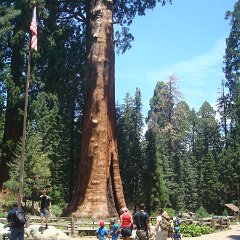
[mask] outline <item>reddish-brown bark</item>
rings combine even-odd
[[[83,129],[80,166],[76,182],[76,186],[71,203],[65,212],[65,215],[86,216],[99,217],[97,216],[105,217],[117,214],[120,208],[125,206],[122,183],[119,170],[118,153],[117,149],[115,119],[115,86],[114,84],[115,78],[114,74],[115,60],[113,34],[113,23],[112,19],[113,7],[113,0],[97,0],[89,3],[90,23],[90,35],[93,41],[89,50],[88,61],[90,68],[86,81],[88,81],[88,87],[84,112],[84,124]]]

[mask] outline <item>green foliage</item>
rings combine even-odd
[[[239,113],[240,103],[240,73],[239,62],[240,50],[239,46],[240,32],[239,23],[240,25],[240,2],[239,0],[235,3],[233,12],[227,10],[226,19],[229,19],[231,28],[230,33],[226,41],[226,46],[224,60],[224,70],[226,81],[223,85],[222,94],[219,100],[219,109],[221,116],[221,124],[225,133],[224,138],[224,145],[221,158],[221,172],[222,174],[221,181],[223,188],[223,201],[227,203],[230,202],[235,202],[239,205],[240,193],[239,183],[240,179],[239,169],[240,165],[239,161],[240,151],[240,117]],[[229,176],[229,172],[231,172],[231,177]],[[227,90],[224,90],[226,86]]]
[[[42,139],[39,134],[30,130],[28,132],[28,137],[26,142],[26,146],[24,164],[24,175],[23,179],[24,179],[23,191],[28,199],[36,200],[36,190],[38,193],[42,189],[46,188],[50,183],[51,172],[50,169],[50,161],[48,157],[48,153],[43,151],[43,144]],[[6,186],[9,192],[7,203],[12,204],[17,199],[17,195],[19,190],[20,166],[21,160],[22,144],[23,143],[19,142],[15,154],[15,158],[13,162],[9,165],[10,169],[10,173],[11,179],[6,182]]]
[[[211,215],[205,210],[207,209],[205,209],[201,206],[200,208],[196,210],[196,217],[199,218],[203,218],[208,217]]]
[[[166,208],[165,206],[164,211],[168,211],[167,212],[170,217],[172,217],[176,216],[176,211],[172,208]]]
[[[121,170],[126,201],[128,206],[131,206],[136,209],[140,202],[143,201],[143,192],[145,188],[143,181],[143,171],[144,167],[143,158],[143,148],[141,143],[143,122],[142,112],[141,94],[139,89],[136,89],[135,98],[133,98],[128,94],[126,94],[124,104],[120,106],[118,110],[117,121],[118,131],[117,131],[120,162],[120,170]]]
[[[228,209],[224,209],[223,214],[221,215],[225,216],[229,216],[229,214],[227,210]]]
[[[208,234],[213,232],[213,229],[211,227],[203,225],[198,225],[192,224],[188,225],[184,224],[181,224],[180,227],[180,231],[184,238],[185,237],[195,237],[199,236],[203,234]]]
[[[0,218],[2,218],[6,217],[4,213],[2,211],[0,207]]]
[[[85,237],[87,235],[86,232],[82,231],[81,231],[79,235],[81,237]]]
[[[61,206],[57,205],[52,205],[52,214],[57,217],[61,216],[63,209]]]

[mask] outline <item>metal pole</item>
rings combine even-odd
[[[28,93],[30,77],[30,69],[31,51],[31,47],[29,47],[28,59],[27,70],[26,88],[25,93],[25,98],[24,113],[23,128],[22,145],[21,156],[20,171],[19,188],[18,207],[20,208],[22,203],[23,189],[23,184],[24,166],[24,160],[25,150],[26,132],[27,113],[28,101]]]

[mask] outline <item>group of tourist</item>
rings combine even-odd
[[[105,227],[102,219],[100,222],[100,226],[96,232],[97,236],[100,240],[104,240],[108,237],[113,239],[111,240],[117,240],[120,236],[124,240],[129,240],[132,234],[133,224],[137,225],[136,226],[136,240],[146,240],[150,239],[159,240],[166,240],[173,226],[171,226],[171,221],[168,213],[161,208],[158,209],[158,215],[156,221],[156,226],[151,227],[150,221],[150,217],[146,210],[145,204],[140,204],[140,208],[138,212],[133,216],[127,208],[121,208],[120,222],[119,224],[115,223],[113,227],[113,230],[109,232]],[[179,232],[174,232],[172,238],[178,240],[182,238]]]
[[[145,204],[140,204],[140,208],[138,212],[133,216],[130,212],[126,207],[121,209],[120,214],[120,223],[114,223],[112,231],[108,231],[105,227],[105,223],[102,219],[99,224],[101,226],[96,230],[97,237],[101,240],[105,240],[107,236],[113,240],[118,240],[120,237],[124,240],[129,240],[132,235],[133,226],[135,223],[136,229],[136,240],[146,240],[150,239],[159,240],[167,240],[171,223],[169,216],[165,210],[164,212],[162,208],[158,209],[158,215],[156,221],[156,225],[151,228],[150,225],[150,217],[146,210]],[[13,209],[9,211],[7,218],[10,223],[11,221],[11,233],[10,240],[24,240],[24,233],[25,215],[23,211],[19,211],[17,204],[14,204]],[[51,202],[50,197],[46,195],[46,191],[44,189],[40,198],[39,205],[39,209],[41,220],[41,225],[43,225],[43,221],[45,218],[46,230],[48,227],[48,217],[51,210]],[[179,238],[173,238],[176,239],[181,239],[179,234]]]

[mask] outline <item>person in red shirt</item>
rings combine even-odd
[[[117,231],[116,231],[117,233],[119,229],[121,229],[121,233],[122,237],[123,240],[129,240],[131,235],[132,235],[132,231],[133,221],[132,216],[127,208],[122,208],[121,210],[120,223]]]

